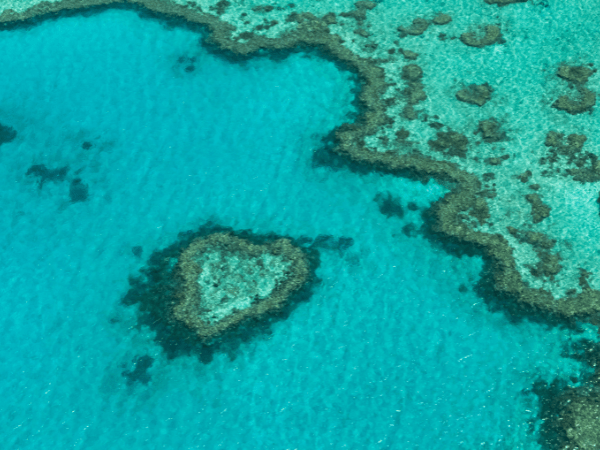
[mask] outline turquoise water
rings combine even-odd
[[[4,344],[0,349],[1,438],[6,449],[180,449],[203,448],[317,449],[330,448],[391,449],[536,449],[536,397],[527,393],[534,381],[581,375],[580,363],[560,357],[570,332],[527,322],[513,324],[500,312],[492,313],[472,291],[482,267],[481,258],[451,257],[418,234],[409,236],[401,231],[408,224],[421,225],[420,212],[447,191],[437,184],[313,166],[312,156],[326,134],[352,116],[353,76],[313,54],[294,53],[282,62],[261,58],[237,65],[207,52],[199,43],[199,34],[184,28],[167,28],[132,11],[110,10],[88,17],[69,17],[25,29],[0,32],[0,122],[17,130],[16,139],[0,146],[1,258],[0,324]],[[193,356],[168,359],[147,327],[137,327],[136,309],[120,302],[129,289],[128,278],[137,273],[151,253],[174,243],[179,232],[196,229],[209,220],[228,227],[300,237],[334,236],[354,239],[347,251],[321,249],[320,282],[309,302],[300,304],[287,320],[274,323],[271,335],[255,337],[231,354],[219,354],[207,365]],[[375,199],[389,194],[401,201],[404,217],[383,215]],[[138,357],[153,358],[145,378],[127,377]],[[417,203],[418,211],[407,208],[409,202]]]

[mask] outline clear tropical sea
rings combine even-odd
[[[492,312],[472,290],[482,267],[482,259],[450,256],[419,234],[402,232],[408,224],[421,227],[421,212],[448,190],[437,184],[314,166],[313,155],[331,129],[353,117],[353,76],[314,54],[294,53],[280,62],[262,57],[237,65],[202,48],[198,32],[139,17],[134,11],[110,10],[87,17],[77,16],[50,20],[29,28],[0,32],[0,122],[17,130],[16,139],[0,146],[0,259],[0,327],[3,336],[0,351],[0,440],[5,449],[326,449],[536,449],[537,398],[528,392],[534,381],[582,375],[578,362],[560,357],[565,344],[584,335],[529,322],[511,323],[503,312]],[[273,324],[271,334],[258,336],[229,354],[218,354],[206,365],[193,356],[168,360],[147,327],[137,327],[136,308],[121,304],[133,277],[153,252],[174,243],[179,232],[196,229],[209,221],[240,230],[313,238],[323,235],[354,240],[347,250],[322,248],[318,283],[309,302],[301,303],[286,320]],[[383,215],[379,207],[387,196],[400,202],[404,214]],[[154,360],[143,377],[127,377],[141,356]]]

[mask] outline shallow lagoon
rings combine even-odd
[[[472,291],[482,266],[481,259],[450,257],[419,235],[407,236],[401,229],[409,223],[421,226],[420,212],[447,191],[441,185],[312,166],[312,156],[326,134],[352,115],[353,78],[315,55],[295,54],[280,62],[262,58],[235,65],[199,46],[199,34],[182,28],[169,28],[129,11],[111,10],[88,17],[76,16],[0,33],[1,123],[15,128],[17,139],[0,147],[3,213],[1,320],[5,344],[0,352],[4,420],[0,432],[10,448],[248,448],[333,448],[397,449],[538,448],[526,424],[536,416],[536,397],[526,392],[535,380],[579,375],[580,365],[559,355],[570,333],[526,322],[513,324],[500,312],[492,313]],[[167,360],[146,328],[136,328],[136,311],[121,304],[129,281],[152,252],[173,243],[179,232],[197,228],[209,220],[231,227],[298,237],[324,235],[353,238],[355,244],[344,251],[321,249],[320,283],[310,301],[300,305],[287,320],[274,324],[271,333],[246,343],[233,354],[219,355],[208,365],[193,357]],[[382,215],[375,198],[388,192],[401,199],[404,217]],[[144,379],[131,383],[123,374],[143,354],[155,358]],[[69,167],[65,178],[44,181],[25,173],[35,164],[54,169]],[[76,178],[88,187],[88,200],[72,203],[69,188]],[[417,203],[419,211],[407,209],[408,201]],[[131,249],[142,246],[140,258]]]

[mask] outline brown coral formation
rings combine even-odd
[[[439,13],[433,20],[433,24],[438,25],[445,25],[451,22],[452,21],[452,17],[447,14],[443,13]]]
[[[415,36],[423,34],[427,29],[429,25],[428,21],[422,18],[415,18],[412,23],[409,27],[400,26],[398,29],[401,35],[411,35]]]
[[[598,161],[598,156],[591,152],[584,152],[583,147],[588,138],[584,135],[573,134],[567,135],[565,143],[565,134],[552,130],[547,133],[544,145],[548,148],[548,156],[544,157],[540,159],[540,164],[546,164],[553,168],[557,166],[560,173],[564,176],[572,176],[574,180],[585,183],[590,182],[600,181],[600,161]]]
[[[307,281],[309,274],[309,264],[303,252],[286,239],[280,239],[268,244],[257,245],[227,233],[217,233],[194,240],[182,253],[178,259],[177,270],[182,283],[179,293],[180,302],[173,309],[174,318],[184,323],[203,339],[210,339],[250,317],[259,317],[271,311],[281,308],[288,298]]]
[[[550,216],[551,208],[544,204],[539,194],[533,193],[525,196],[526,200],[531,204],[531,210],[532,220],[535,225],[540,222],[546,218]]]
[[[487,83],[479,85],[475,84],[470,84],[465,88],[460,90],[456,93],[456,97],[459,101],[479,106],[483,106],[485,103],[491,99],[491,94],[493,91],[492,87]]]
[[[576,89],[578,93],[577,97],[573,98],[567,95],[559,97],[551,106],[559,110],[564,111],[572,115],[583,113],[590,110],[596,104],[596,94],[584,86],[577,86]]]
[[[557,72],[557,76],[573,84],[577,92],[575,97],[565,95],[558,98],[552,105],[552,107],[568,113],[572,115],[579,114],[590,111],[596,102],[596,94],[585,86],[589,77],[597,71],[584,66],[575,66],[561,65]]]
[[[558,274],[562,268],[560,265],[561,258],[559,254],[550,253],[550,250],[556,245],[556,240],[548,238],[544,233],[539,232],[518,230],[513,227],[508,227],[509,233],[515,237],[521,243],[529,244],[537,254],[539,261],[535,266],[530,266],[530,272],[534,277],[541,278],[547,278],[554,279],[554,276]]]
[[[499,27],[495,25],[486,25],[484,28],[484,35],[478,38],[476,33],[472,32],[463,33],[460,37],[461,42],[462,42],[466,45],[473,47],[480,48],[497,43],[502,43],[503,41],[502,35],[501,31]]]
[[[338,14],[342,17],[351,18],[356,20],[360,24],[366,20],[366,16],[367,10],[370,10],[376,7],[378,5],[376,3],[369,1],[359,1],[354,4],[355,9],[349,12],[345,12]]]
[[[417,118],[418,112],[414,110],[414,105],[427,99],[427,96],[424,90],[424,86],[421,80],[423,73],[422,69],[417,64],[409,64],[403,67],[401,77],[406,83],[406,88],[401,92],[406,100],[407,104],[403,111],[403,116],[409,120],[413,120]]]
[[[448,156],[457,156],[461,158],[465,158],[467,154],[468,139],[464,135],[454,131],[450,130],[447,132],[436,132],[437,139],[428,141],[430,148],[435,151],[440,152]]]
[[[492,143],[501,141],[506,140],[507,136],[505,131],[501,130],[501,124],[494,118],[490,118],[490,119],[479,121],[477,131],[476,129],[475,134],[480,133],[482,137],[484,142],[488,143]]]

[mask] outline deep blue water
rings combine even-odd
[[[353,77],[315,55],[296,53],[281,61],[259,58],[240,65],[211,54],[199,45],[199,35],[183,28],[168,29],[131,11],[114,10],[87,17],[73,17],[0,33],[0,123],[15,128],[18,138],[0,147],[0,196],[2,203],[0,246],[0,326],[4,343],[0,349],[0,439],[9,449],[249,449],[538,449],[526,422],[536,417],[537,399],[526,392],[535,380],[580,375],[580,364],[559,355],[571,336],[564,331],[526,322],[511,324],[502,312],[492,313],[472,291],[482,267],[481,258],[454,258],[419,236],[407,236],[400,230],[409,223],[421,226],[420,212],[447,191],[442,185],[312,166],[312,156],[322,137],[353,114]],[[136,308],[121,305],[129,282],[152,252],[170,245],[181,231],[194,230],[209,220],[230,227],[297,237],[327,235],[352,238],[355,244],[345,251],[323,250],[317,275],[322,279],[309,302],[300,304],[288,319],[272,325],[273,334],[255,338],[230,355],[220,354],[208,365],[188,356],[168,361],[148,329],[136,327]],[[130,382],[121,374],[143,355],[154,357],[146,382]],[[383,216],[373,198],[390,193],[402,199],[404,218]],[[27,170],[42,163],[48,171],[68,167],[43,182]],[[87,188],[87,200],[72,202],[70,189],[74,180]],[[418,204],[418,212],[407,209],[408,201]],[[131,251],[141,245],[141,258]]]

